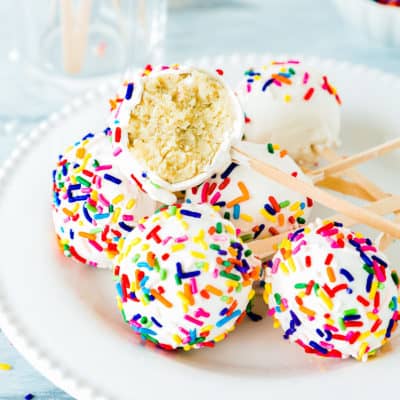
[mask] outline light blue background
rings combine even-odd
[[[393,73],[398,73],[400,69],[400,48],[386,48],[369,40],[350,26],[344,23],[329,0],[285,0],[199,1],[197,7],[191,6],[185,9],[175,9],[169,16],[169,20],[166,47],[166,62],[180,62],[188,57],[193,58],[205,55],[227,54],[237,52],[260,52],[314,55],[366,64]],[[24,115],[24,107],[28,110],[31,99],[25,98],[23,104],[14,100],[13,94],[21,84],[18,65],[8,63],[8,55],[17,42],[13,35],[20,29],[16,12],[15,1],[3,0],[0,4],[1,28],[5,30],[0,36],[0,80],[1,84],[0,103],[0,162],[4,159],[17,140],[28,131],[37,121],[29,115]],[[26,393],[31,392],[39,399],[71,399],[34,370],[13,348],[0,332],[0,362],[12,364],[14,370],[7,372],[0,371],[0,399],[23,399]],[[43,98],[40,103],[44,110],[53,108],[51,99]],[[20,117],[15,118],[15,110],[20,110]],[[26,1],[22,3],[33,5],[35,1]],[[29,85],[29,81],[22,84]]]

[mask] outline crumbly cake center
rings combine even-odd
[[[136,158],[145,162],[147,168],[169,183],[177,183],[194,177],[207,170],[224,139],[224,134],[232,129],[234,118],[231,100],[227,91],[217,79],[201,71],[192,71],[187,73],[173,74],[165,74],[145,79],[141,102],[132,110],[128,130],[129,148]]]

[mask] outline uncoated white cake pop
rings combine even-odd
[[[313,204],[312,200],[294,192],[251,169],[248,165],[232,163],[226,169],[207,180],[199,186],[186,191],[186,201],[193,203],[206,203],[219,206],[219,212],[225,219],[230,220],[239,229],[242,240],[246,241],[279,234],[293,229],[307,222]],[[269,144],[259,144],[247,142],[240,142],[239,147],[254,158],[268,163],[279,169],[308,183],[312,182],[284,149],[280,151],[280,146]]]
[[[102,268],[111,268],[113,259],[118,252],[125,236],[134,229],[138,220],[144,216],[153,213],[156,208],[156,203],[147,196],[137,185],[134,181],[123,176],[118,168],[113,162],[112,150],[109,138],[101,134],[96,135],[89,133],[82,139],[67,148],[64,154],[60,156],[56,168],[53,172],[53,203],[52,207],[54,224],[59,243],[65,255],[79,262]]]
[[[270,312],[284,331],[284,338],[301,346],[306,352],[326,357],[344,358],[351,357],[364,361],[390,339],[398,324],[399,316],[398,310],[399,292],[397,272],[391,267],[384,254],[378,250],[372,241],[343,227],[339,222],[319,221],[315,224],[292,233],[282,242],[277,253],[269,264],[265,289],[265,297],[269,304]]]
[[[332,147],[340,144],[340,107],[341,101],[335,89],[325,75],[299,61],[292,60],[285,62],[273,61],[262,67],[249,69],[244,72],[245,77],[238,86],[237,93],[245,115],[245,140],[260,143],[276,143],[287,149],[290,155],[298,161],[313,161],[316,157],[316,150],[327,147]]]
[[[247,305],[254,295],[252,287],[253,281],[259,279],[261,266],[259,260],[253,256],[251,250],[239,240],[231,223],[222,219],[219,214],[208,205],[194,205],[184,204],[165,208],[142,222],[126,239],[123,250],[116,259],[115,274],[117,281],[118,303],[124,319],[138,335],[166,349],[182,348],[188,350],[193,348],[208,347],[225,338],[245,314]]]

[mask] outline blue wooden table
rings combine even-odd
[[[366,64],[394,73],[400,72],[400,49],[386,48],[367,40],[364,36],[342,21],[330,1],[300,0],[241,0],[232,1],[216,0],[210,1],[198,0],[199,6],[190,6],[184,9],[176,9],[170,13],[166,49],[166,61],[173,62],[205,55],[227,54],[237,52],[299,53],[307,55],[315,55]],[[0,400],[23,399],[26,394],[31,393],[38,399],[70,399],[70,397],[59,390],[30,366],[13,348],[0,332],[0,363],[10,364],[13,368],[9,371],[0,371]],[[4,159],[19,137],[28,131],[35,122],[30,118],[22,116],[16,118],[2,114],[0,109],[0,161]],[[15,68],[10,68],[6,60],[12,47],[12,34],[0,35],[0,79],[3,93],[0,97],[3,111],[9,95],[19,78]],[[2,19],[2,28],[11,32],[15,31],[16,18],[14,0],[5,0],[0,3],[0,15],[9,17]],[[43,107],[50,101],[52,99],[43,99]]]

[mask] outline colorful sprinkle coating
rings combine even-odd
[[[400,0],[372,0],[375,2],[384,5],[396,7],[400,7]]]
[[[398,306],[399,298],[399,290],[397,272],[391,269],[384,255],[378,250],[370,239],[342,227],[340,223],[328,221],[317,221],[316,225],[303,228],[295,232],[282,242],[277,253],[269,263],[264,298],[268,300],[270,309],[269,314],[275,318],[275,326],[281,326],[284,331],[284,338],[301,346],[305,352],[325,357],[342,358],[352,357],[364,362],[389,340],[398,326],[399,316]]]
[[[121,253],[116,259],[114,274],[116,280],[117,298],[118,305],[124,319],[138,335],[162,348],[170,350],[181,348],[188,350],[193,348],[210,347],[227,336],[246,314],[246,306],[255,294],[251,284],[260,277],[261,263],[239,239],[232,224],[222,219],[219,214],[207,205],[195,205],[183,204],[163,208],[147,219],[140,221],[139,225],[126,239]]]
[[[60,247],[64,254],[81,263],[87,264],[95,267],[110,268],[113,259],[118,253],[125,237],[136,225],[137,220],[155,211],[156,205],[151,199],[144,198],[145,194],[139,189],[134,181],[123,178],[113,160],[111,145],[108,136],[89,134],[66,149],[65,154],[60,156],[56,168],[53,172],[53,218]]]
[[[227,220],[231,221],[240,232],[241,238],[244,242],[268,236],[273,236],[294,229],[300,225],[304,224],[307,220],[313,204],[312,200],[301,196],[251,170],[249,166],[233,163],[221,173],[212,177],[199,186],[186,191],[186,201],[193,203],[207,203],[218,207],[221,215]],[[309,181],[297,164],[277,145],[269,144],[265,145],[243,142],[239,146],[254,157],[267,162],[282,170],[305,181]]]
[[[245,132],[245,139],[252,142],[261,143],[274,142],[287,149],[290,155],[297,160],[306,161],[313,161],[315,157],[315,147],[322,146],[331,146],[339,144],[340,124],[340,111],[341,99],[336,89],[325,75],[297,60],[273,61],[259,68],[250,68],[244,72],[244,77],[237,89],[237,94],[244,112]]]

